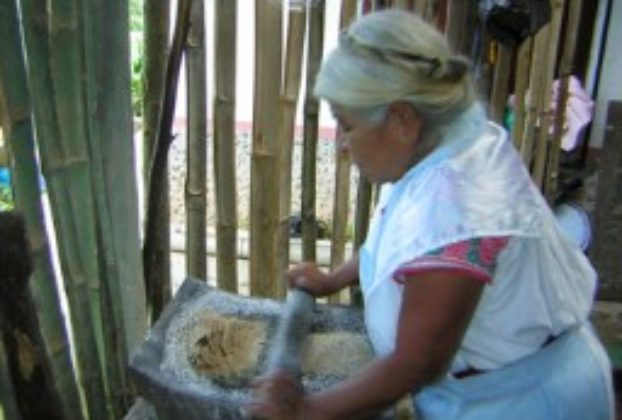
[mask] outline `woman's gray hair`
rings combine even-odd
[[[389,9],[363,16],[341,35],[338,47],[331,52],[318,73],[315,85],[315,95],[331,103],[355,112],[359,110],[362,115],[379,115],[374,110],[386,110],[389,104],[399,101],[410,102],[421,115],[428,129],[454,118],[475,102],[475,91],[470,74],[470,64],[466,58],[452,53],[444,36],[433,27],[414,14],[396,9]]]

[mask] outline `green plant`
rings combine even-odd
[[[136,116],[141,116],[143,107],[143,72],[144,66],[143,45],[142,32],[138,33],[133,33],[131,40],[131,90],[133,114]]]
[[[0,185],[0,211],[8,211],[14,209],[14,203],[12,193],[12,191],[10,187],[6,185]]]
[[[144,56],[144,48],[143,35],[144,31],[143,16],[143,0],[130,0],[129,5],[130,35],[131,80],[132,107],[134,116],[141,116],[143,107],[143,82]]]

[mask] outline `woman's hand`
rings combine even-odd
[[[304,395],[304,391],[300,382],[283,369],[267,376],[262,377],[255,381],[252,385],[255,389],[253,401],[247,405],[246,409],[248,414],[251,418],[257,418],[267,420],[293,420],[302,418]]]
[[[299,288],[307,290],[316,297],[321,297],[329,295],[337,291],[341,288],[339,284],[333,280],[331,275],[319,269],[316,264],[307,262],[300,264],[293,268],[287,271],[286,276],[289,288]]]

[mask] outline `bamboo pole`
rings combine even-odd
[[[150,188],[150,177],[164,104],[167,62],[169,50],[169,36],[171,13],[170,9],[171,5],[168,0],[150,0],[143,3],[144,34],[144,48],[143,57],[144,61],[143,80],[143,162],[143,188],[145,199],[143,214],[146,219],[148,195]],[[160,242],[163,250],[170,249],[169,227],[170,221],[169,184],[165,181],[160,185],[162,190],[157,207],[161,209],[161,224],[152,228],[158,230],[156,235]],[[145,279],[148,311],[152,311],[153,292]],[[165,258],[160,269],[165,272],[170,271],[169,260]],[[160,175],[163,179],[168,180],[168,167],[163,167]],[[144,266],[146,280],[148,275]]]
[[[539,120],[540,112],[540,107],[542,103],[540,97],[543,93],[544,85],[544,73],[542,70],[546,56],[546,45],[549,34],[549,25],[547,24],[536,33],[534,39],[531,62],[528,92],[526,103],[525,128],[521,145],[521,153],[525,166],[530,170],[534,152],[535,137],[538,130],[536,126],[542,124]]]
[[[111,295],[122,303],[123,311],[123,323],[125,334],[126,356],[139,344],[143,341],[147,328],[146,307],[143,271],[140,249],[140,212],[138,200],[138,186],[136,181],[119,183],[119,179],[135,180],[137,158],[133,146],[133,125],[131,101],[131,86],[128,73],[120,70],[130,68],[130,47],[127,35],[129,28],[128,9],[125,2],[110,2],[102,0],[97,14],[101,19],[102,30],[98,38],[99,52],[97,60],[98,82],[95,88],[102,86],[106,87],[98,89],[97,118],[99,125],[102,153],[99,157],[102,161],[104,173],[106,199],[111,217],[112,239],[110,243],[116,266],[116,291],[112,290]],[[111,59],[107,54],[114,52],[115,59]],[[107,22],[116,22],[116,26]]]
[[[253,143],[251,173],[251,195],[250,218],[251,222],[250,241],[250,293],[256,296],[276,296],[276,283],[279,281],[277,253],[279,205],[278,180],[278,116],[274,116],[270,111],[278,111],[278,105],[281,81],[282,37],[282,7],[281,3],[257,0],[255,4],[256,14],[255,89],[253,125]]]
[[[526,112],[526,103],[530,73],[529,75],[533,42],[533,37],[531,36],[522,42],[517,51],[516,67],[515,86],[514,90],[515,94],[514,107],[514,125],[512,128],[512,136],[514,144],[517,150],[521,150],[522,146],[523,136],[525,128]]]
[[[307,261],[316,261],[316,241],[317,235],[315,207],[316,203],[316,169],[319,114],[319,101],[312,95],[315,78],[321,64],[323,45],[324,41],[323,37],[325,8],[325,2],[321,0],[309,3],[308,28],[309,33],[307,55],[306,90],[306,95],[304,105],[304,124],[303,143],[302,186],[301,212],[302,228],[303,259]]]
[[[119,179],[133,180],[135,176],[131,98],[131,92],[128,72],[118,71],[130,67],[128,30],[129,20],[127,4],[102,0],[85,3],[82,10],[81,29],[84,42],[84,55],[88,145],[92,182],[96,207],[96,224],[101,281],[102,313],[108,391],[116,419],[125,414],[131,403],[132,397],[126,373],[126,367],[130,350],[142,340],[147,327],[145,295],[140,254],[139,215],[136,182],[119,183]]]
[[[185,188],[186,216],[186,269],[187,275],[197,278],[207,280],[206,219],[207,193],[206,185],[207,161],[206,155],[207,149],[207,108],[206,99],[207,87],[206,66],[204,1],[196,0],[192,2],[190,14],[190,28],[188,36],[186,51],[186,61],[188,94],[187,173]]]
[[[149,0],[143,2],[144,36],[144,48],[143,57],[144,61],[143,78],[142,82],[143,86],[143,190],[148,192],[150,167],[154,154],[158,127],[163,105],[165,78],[169,41],[170,19],[170,0]]]
[[[509,89],[509,83],[513,54],[513,48],[498,42],[496,44],[498,53],[494,71],[492,91],[490,101],[490,119],[500,124],[503,122],[504,112],[506,107]]]
[[[338,126],[335,150],[336,161],[335,172],[335,188],[333,214],[332,234],[330,268],[334,270],[345,261],[347,234],[348,218],[350,206],[350,187],[351,159],[349,154],[341,150],[339,146],[339,138],[341,135],[341,130]],[[356,1],[348,0],[342,1],[342,7],[340,21],[340,30],[346,29],[356,17]],[[338,303],[340,300],[340,295],[336,294],[329,297],[329,303]]]
[[[148,196],[150,188],[150,179],[164,103],[167,63],[169,51],[169,37],[171,14],[171,5],[169,0],[149,0],[143,2],[144,35],[143,103],[143,142],[142,163],[144,202],[142,211],[143,219],[147,219]],[[160,210],[160,222],[152,227],[159,243],[160,251],[164,254],[160,264],[159,270],[164,273],[170,272],[170,263],[167,251],[170,249],[170,226],[169,177],[168,168],[165,164],[158,176],[162,178],[160,185],[161,191],[158,203],[154,203]],[[157,311],[153,315],[153,292],[147,282],[147,278],[152,276],[148,274],[147,267],[143,265],[148,310],[150,317],[157,316]],[[171,279],[163,278],[155,281],[161,283],[168,283]]]
[[[36,164],[34,139],[30,117],[30,101],[27,86],[25,62],[19,32],[16,2],[9,1],[0,4],[0,88],[0,107],[3,111],[5,146],[12,149],[15,197],[16,207],[24,214],[33,263],[33,273],[29,284],[30,292],[37,308],[37,314],[42,333],[44,350],[51,366],[54,384],[60,396],[65,419],[80,419],[83,414],[70,352],[68,336],[65,326],[60,301],[60,292],[57,288],[46,231],[39,187],[39,172]],[[24,13],[32,13],[23,19],[26,25],[24,29],[28,41],[31,33],[29,23],[34,16],[27,1],[22,6]],[[31,77],[44,69],[40,68],[31,70]],[[30,51],[31,56],[38,51]],[[46,133],[39,132],[40,137]]]
[[[552,85],[555,74],[555,69],[563,15],[565,4],[565,0],[551,0],[552,12],[550,26],[549,36],[547,44],[547,60],[544,62],[545,66],[542,70],[544,74],[544,80],[543,91],[541,97],[542,102],[540,106],[540,129],[538,133],[533,173],[532,174],[534,181],[540,188],[543,188],[544,179],[546,168],[547,157],[550,147],[550,137],[549,129],[551,120],[550,117],[550,102]]]
[[[565,38],[562,53],[559,72],[560,76],[560,82],[556,107],[553,138],[547,166],[547,175],[545,185],[545,194],[549,203],[553,204],[558,191],[559,171],[559,157],[564,128],[566,117],[566,109],[569,97],[569,83],[573,68],[573,62],[576,48],[582,3],[582,0],[569,0],[568,7],[568,13],[565,31]]]
[[[171,49],[167,61],[164,104],[159,124],[158,137],[155,152],[151,166],[148,205],[143,252],[143,261],[148,302],[151,306],[152,314],[152,321],[156,320],[171,297],[170,270],[170,241],[168,209],[162,206],[168,199],[165,194],[168,181],[166,177],[166,169],[168,165],[168,152],[173,139],[172,129],[182,53],[187,39],[191,0],[179,0],[178,5],[176,25]]]
[[[287,40],[285,58],[285,64],[280,101],[280,121],[278,134],[279,178],[279,217],[278,270],[283,273],[289,268],[290,250],[290,234],[289,224],[291,212],[292,178],[292,156],[295,132],[296,109],[298,101],[302,76],[302,59],[303,55],[306,24],[306,6],[296,1],[290,1],[289,6]],[[286,282],[283,278],[278,284],[276,290],[278,298],[285,296]]]
[[[104,335],[101,309],[102,295],[96,224],[95,201],[88,148],[89,122],[87,114],[87,95],[84,77],[86,69],[83,61],[88,50],[81,28],[81,20],[84,12],[76,0],[65,0],[53,3],[50,8],[49,47],[51,84],[47,92],[54,92],[53,104],[59,136],[56,140],[46,136],[39,144],[42,155],[42,163],[51,192],[50,197],[54,214],[55,224],[59,229],[59,250],[72,317],[76,340],[77,358],[89,414],[93,418],[110,418],[112,412],[105,389],[104,362]],[[58,183],[68,188],[61,190]]]
[[[216,224],[217,242],[217,284],[219,288],[233,292],[237,292],[238,288],[237,275],[237,232],[235,142],[235,125],[234,121],[235,105],[236,63],[236,24],[237,0],[216,0],[216,17],[215,22],[216,28],[215,51],[218,58],[215,62],[214,133],[214,171],[217,220]]]

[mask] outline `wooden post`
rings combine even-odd
[[[215,5],[216,9],[215,30],[215,53],[218,58],[215,62],[214,130],[214,177],[215,181],[217,253],[217,284],[219,288],[235,293],[238,289],[237,268],[237,223],[235,146],[236,142],[234,117],[235,111],[236,57],[236,24],[237,0],[217,0]]]
[[[35,304],[29,293],[28,282],[33,269],[22,217],[14,213],[0,213],[0,235],[3,239],[0,243],[0,329],[3,345],[6,350],[8,365],[14,387],[15,397],[19,411],[23,419],[64,419],[61,398],[54,386],[54,380],[51,367],[44,351],[43,339],[37,318]]]

